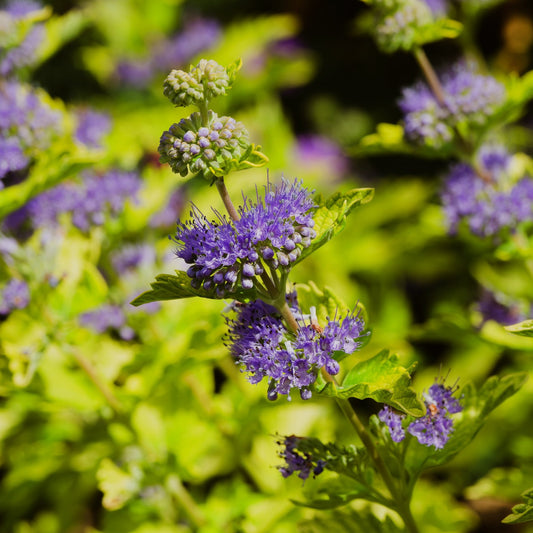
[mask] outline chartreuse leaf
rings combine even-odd
[[[513,334],[528,337],[533,337],[533,320],[527,320],[516,324],[505,326],[505,329]]]
[[[504,401],[518,391],[527,379],[527,374],[523,372],[501,377],[493,376],[488,379],[478,392],[472,384],[467,384],[461,391],[460,402],[463,408],[462,412],[453,415],[454,423],[454,429],[449,440],[442,450],[437,450],[433,447],[422,446],[415,438],[409,438],[405,462],[406,469],[414,476],[418,476],[422,469],[440,465],[446,463],[460,451],[467,446],[477,433],[490,413]]]
[[[322,200],[320,196],[315,197],[315,200],[319,206],[313,217],[315,224],[314,228],[316,235],[309,247],[303,250],[301,255],[295,263],[299,262],[321,247],[337,234],[344,229],[346,221],[346,217],[354,208],[367,203],[371,201],[375,190],[371,188],[360,188],[358,189],[353,189],[345,193],[337,192],[326,200]]]
[[[341,386],[335,386],[329,383],[319,393],[329,396],[343,398],[372,399],[378,402],[387,404],[399,410],[416,417],[424,416],[425,410],[423,403],[418,397],[416,392],[410,387],[411,373],[414,368],[407,369],[400,365],[397,355],[390,354],[388,350],[384,350],[373,357],[356,364],[346,376]]]
[[[116,510],[122,507],[133,497],[137,494],[140,489],[140,482],[142,475],[141,471],[128,472],[124,471],[108,458],[104,458],[100,464],[96,476],[98,483],[98,488],[102,491],[103,495],[102,506],[109,510]]]
[[[0,219],[24,205],[32,198],[43,191],[52,187],[67,178],[75,176],[82,170],[95,163],[96,157],[88,153],[83,155],[75,155],[66,152],[57,154],[53,158],[44,156],[40,158],[32,169],[27,179],[19,184],[6,188],[0,192]]]
[[[315,306],[319,324],[323,326],[327,323],[329,319],[342,319],[349,313],[358,313],[367,324],[367,314],[363,305],[358,301],[354,307],[348,307],[345,302],[328,287],[321,289],[311,280],[308,284],[299,283],[294,286],[298,295],[298,301],[300,308],[304,314],[308,314],[311,307]]]
[[[512,508],[512,514],[509,515],[502,520],[503,523],[513,524],[526,522],[533,521],[533,488],[530,488],[522,494],[522,498],[523,498],[525,502],[517,505]]]

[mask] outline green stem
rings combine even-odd
[[[388,489],[394,502],[394,509],[401,516],[409,533],[420,533],[411,513],[409,506],[409,502],[404,502],[398,492],[394,481],[390,473],[382,459],[376,446],[372,438],[358,417],[350,403],[347,399],[337,397],[336,400],[339,407],[350,422],[364,445],[367,449],[370,457]],[[321,371],[325,380],[329,382],[336,388],[338,385],[334,377],[327,373],[324,367]]]
[[[78,364],[100,392],[115,413],[120,414],[122,410],[120,403],[108,385],[101,379],[96,370],[90,361],[73,348],[68,349]]]
[[[167,477],[166,486],[169,491],[175,498],[187,515],[195,528],[197,530],[203,527],[207,522],[203,514],[187,490],[182,483],[179,477],[175,474],[172,474]]]
[[[205,100],[199,104],[198,105],[201,117],[201,121],[203,126],[207,126],[209,117],[208,110],[209,110],[208,106],[208,102],[209,101]]]

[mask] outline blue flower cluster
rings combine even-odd
[[[100,148],[101,146],[102,137],[107,133],[108,133],[111,127],[111,120],[108,114],[90,110],[83,110],[76,113],[77,119],[77,124],[75,132],[75,137],[78,142],[90,148]]]
[[[481,148],[478,154],[478,160],[482,168],[490,178],[490,182],[482,179],[471,165],[464,163],[459,163],[452,168],[446,180],[441,196],[450,232],[456,233],[461,222],[465,221],[472,233],[479,236],[492,236],[503,230],[513,231],[518,223],[533,221],[533,178],[525,176],[517,181],[511,179],[510,172],[511,157],[503,147],[488,147]]]
[[[284,459],[286,464],[280,467],[279,470],[283,477],[286,478],[296,472],[299,472],[298,477],[305,481],[312,472],[314,477],[323,472],[326,462],[322,459],[317,460],[308,453],[298,450],[298,445],[302,438],[294,436],[286,436],[283,441],[277,443],[283,447],[283,451],[279,452],[279,456]]]
[[[24,309],[29,304],[30,296],[28,285],[22,280],[15,278],[8,281],[1,292],[0,309],[0,314],[5,315],[16,309]]]
[[[135,331],[126,324],[126,316],[122,308],[116,305],[104,305],[96,309],[80,314],[79,319],[80,324],[92,330],[97,333],[103,333],[110,330],[117,332],[121,339],[126,340],[131,340],[135,335]]]
[[[442,449],[448,441],[453,430],[453,420],[450,415],[461,412],[462,408],[458,399],[453,396],[457,389],[453,387],[446,387],[443,382],[435,382],[424,395],[424,402],[427,410],[426,415],[411,422],[407,429],[408,433],[416,437],[420,444],[428,446],[433,446],[437,449]],[[386,405],[378,414],[379,419],[388,426],[393,442],[401,442],[405,437],[405,431],[401,423],[406,416],[395,413]]]
[[[119,274],[125,274],[134,270],[143,265],[152,265],[156,259],[156,255],[153,246],[146,244],[131,244],[123,247],[112,254],[111,261],[115,271]]]
[[[481,315],[483,323],[489,320],[495,321],[503,325],[511,325],[526,320],[529,316],[533,315],[533,305],[528,305],[522,306],[520,302],[509,301],[509,297],[506,301],[500,301],[501,296],[488,290],[484,290],[476,306],[477,310]]]
[[[150,50],[149,57],[142,59],[121,61],[117,66],[116,72],[119,80],[123,84],[141,88],[147,86],[157,73],[168,71],[178,65],[184,65],[201,52],[214,45],[219,39],[222,32],[218,23],[213,20],[197,18],[189,21],[185,24],[183,31],[172,37],[157,43]]]
[[[14,81],[0,82],[0,180],[6,176],[8,172],[23,170],[30,162],[32,157],[45,150],[50,146],[52,139],[60,132],[60,113],[50,107],[44,100],[44,93]]]
[[[419,82],[412,87],[404,89],[399,105],[405,115],[404,120],[405,133],[408,139],[421,144],[425,144],[434,148],[439,148],[453,140],[455,134],[454,129],[459,123],[466,122],[472,127],[479,127],[485,124],[490,116],[505,99],[505,88],[491,76],[480,74],[474,64],[461,61],[452,66],[441,74],[441,81],[445,96],[445,103],[440,103],[427,85],[423,82]]]
[[[351,354],[360,346],[364,328],[364,321],[358,316],[348,315],[342,320],[329,320],[323,329],[312,319],[311,324],[301,326],[296,333],[288,332],[277,310],[261,301],[257,300],[248,304],[240,304],[236,305],[237,315],[235,319],[227,319],[229,330],[227,338],[231,352],[235,359],[249,375],[249,382],[258,383],[265,377],[269,380],[268,399],[275,400],[279,394],[287,395],[289,400],[291,389],[298,388],[302,399],[309,399],[312,394],[311,387],[315,381],[318,371],[323,368],[331,375],[339,373],[339,365],[335,357],[337,352]],[[301,316],[300,309],[294,309],[294,313]]]
[[[88,231],[91,226],[103,225],[107,214],[116,215],[123,210],[125,200],[135,198],[141,184],[140,178],[136,173],[117,170],[111,170],[102,175],[91,172],[84,172],[82,183],[69,182],[61,184],[33,198],[24,207],[8,216],[6,220],[7,228],[13,231],[28,218],[32,228],[44,227],[57,224],[59,216],[63,213],[71,213],[73,224],[82,231]]]
[[[20,69],[30,65],[35,61],[38,48],[44,37],[45,31],[42,24],[34,24],[26,33],[23,40],[14,46],[6,46],[7,43],[0,41],[0,76],[5,77],[11,77]],[[5,9],[0,11],[0,17],[2,26],[11,30],[14,26],[19,32],[23,31],[23,27],[24,19],[34,11],[38,11],[41,7],[39,3],[28,0],[13,0],[7,4]],[[16,30],[13,34],[17,34]]]
[[[187,271],[193,287],[212,291],[222,299],[240,289],[264,288],[256,277],[278,269],[287,272],[300,255],[302,249],[308,247],[315,236],[313,216],[314,204],[307,189],[297,179],[291,184],[284,179],[280,186],[267,185],[264,200],[258,193],[255,204],[245,198],[243,206],[239,208],[240,220],[230,221],[224,216],[217,214],[217,220],[211,222],[195,208],[192,212],[192,219],[185,223],[179,222],[175,240],[179,246],[175,254],[191,266]]]

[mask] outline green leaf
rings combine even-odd
[[[137,494],[140,489],[140,473],[136,472],[133,474],[126,472],[120,468],[108,458],[104,458],[100,464],[96,476],[98,483],[98,488],[102,491],[103,495],[102,506],[109,510],[116,510],[122,507],[133,497]]]
[[[313,306],[316,308],[317,317],[320,324],[323,324],[334,317],[343,318],[349,313],[353,311],[356,313],[360,312],[363,319],[367,323],[367,315],[366,311],[361,303],[357,302],[355,309],[349,306],[328,287],[325,287],[321,290],[312,280],[308,283],[299,283],[294,286],[297,292],[300,308],[306,312]]]
[[[502,523],[514,524],[518,523],[522,523],[526,522],[533,521],[533,488],[530,488],[522,494],[522,497],[525,501],[525,503],[518,504],[512,508],[512,514],[509,515],[502,520]]]
[[[460,401],[463,411],[453,416],[454,422],[454,430],[448,442],[442,450],[436,450],[433,446],[429,447],[419,444],[415,438],[410,438],[407,449],[405,464],[408,471],[413,475],[417,476],[423,469],[443,464],[447,462],[468,445],[482,426],[489,414],[504,401],[518,391],[527,379],[527,373],[523,372],[509,375],[501,378],[496,376],[490,377],[478,392],[472,384],[467,384],[462,390],[462,395]]]
[[[199,297],[211,299],[218,299],[214,291],[207,291],[203,289],[194,289],[191,285],[191,280],[185,272],[181,271],[176,271],[176,275],[164,274],[157,275],[155,280],[151,285],[152,289],[141,294],[134,299],[130,304],[137,306],[153,302],[180,299],[194,297]],[[240,300],[250,298],[254,298],[254,290],[239,290],[234,293],[233,297]]]
[[[176,275],[162,274],[156,276],[156,280],[151,284],[152,290],[144,292],[135,298],[130,304],[137,306],[153,302],[178,299],[193,297],[197,296],[214,299],[215,296],[202,289],[193,289],[191,286],[191,280],[184,271],[176,271]]]
[[[313,491],[307,490],[305,495],[307,499],[305,501],[291,500],[295,504],[300,506],[323,510],[328,509],[334,509],[344,505],[356,499],[364,499],[370,501],[376,501],[371,492],[369,487],[350,479],[339,477],[317,480],[313,485]]]
[[[376,128],[376,132],[365,136],[360,140],[359,144],[350,150],[350,153],[354,155],[377,155],[394,153],[412,155],[419,157],[436,158],[445,158],[453,153],[454,146],[451,142],[442,146],[434,147],[429,144],[418,145],[408,142],[404,135],[404,128],[399,124],[379,123]]]
[[[324,515],[316,515],[311,519],[300,522],[298,529],[299,533],[323,533],[326,531],[330,533],[403,533],[405,530],[396,525],[390,516],[385,515],[381,518],[377,517],[375,512],[371,509],[357,509],[348,508],[340,511],[336,511],[334,515],[330,514]]]
[[[411,378],[410,373],[414,368],[407,369],[398,364],[398,355],[390,354],[388,350],[384,350],[375,356],[359,363],[347,374],[341,386],[335,387],[331,384],[326,385],[321,394],[342,398],[372,399],[378,402],[387,404],[406,413],[416,417],[423,416],[425,412],[424,404],[418,397],[416,392],[409,386]]]
[[[314,228],[316,235],[308,248],[304,249],[295,264],[299,262],[305,258],[325,244],[345,227],[347,215],[356,207],[370,202],[374,194],[374,189],[370,188],[361,188],[357,189],[353,189],[345,193],[338,192],[333,195],[324,201],[319,196],[314,199],[319,205],[313,217],[315,224]]]
[[[530,319],[522,322],[504,327],[504,329],[516,335],[528,337],[533,337],[533,320]]]

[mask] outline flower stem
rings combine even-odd
[[[421,47],[414,48],[414,55],[434,95],[440,106],[447,107],[446,100],[446,93],[434,69],[425,52]],[[476,149],[455,126],[451,126],[457,136],[463,150],[467,156],[467,159],[471,160]],[[476,173],[482,180],[489,184],[493,182],[491,175],[482,166],[470,161]]]
[[[209,118],[208,111],[208,101],[206,100],[202,102],[198,105],[198,107],[200,112],[202,125],[207,127]]]
[[[72,355],[78,364],[100,392],[115,413],[120,414],[122,410],[120,403],[108,385],[100,377],[91,362],[77,351],[77,350],[73,348],[68,350]]]
[[[240,218],[238,213],[230,197],[227,189],[224,182],[224,177],[218,177],[215,182],[217,189],[224,204],[228,213],[232,220],[236,221]]]
[[[299,325],[285,299],[282,306],[279,309],[289,328],[293,333],[297,333],[299,329]]]
[[[336,401],[341,410],[351,423],[362,442],[367,449],[370,457],[388,489],[394,502],[395,506],[394,510],[402,517],[407,529],[411,533],[420,533],[411,513],[409,506],[409,502],[404,502],[397,490],[396,485],[390,473],[382,459],[372,438],[360,420],[349,401],[346,399],[337,397]],[[321,370],[324,379],[330,383],[335,387],[339,386],[334,377],[329,374],[323,367]]]
[[[195,530],[199,529],[206,524],[206,519],[193,499],[179,478],[176,474],[171,474],[167,477],[166,484],[166,488],[174,497],[188,516]]]
[[[427,56],[421,47],[414,48],[414,55],[427,80],[429,85],[440,105],[444,106],[446,105],[445,98],[445,92],[440,81]]]

